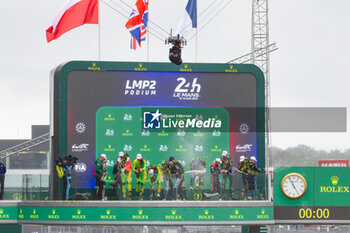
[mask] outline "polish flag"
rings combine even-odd
[[[47,42],[49,42],[58,38],[63,34],[68,31],[82,25],[87,24],[98,24],[98,0],[68,0],[66,4],[62,8],[54,19],[51,27],[46,30],[46,34]]]

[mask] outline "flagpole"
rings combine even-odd
[[[149,30],[148,23],[147,24],[147,62],[149,62]],[[149,10],[149,5],[147,11],[148,9],[148,21],[149,23],[149,15],[150,17]]]
[[[197,28],[196,26],[195,39],[195,61],[197,64]]]
[[[101,28],[100,24],[101,24],[100,20],[101,20],[100,14],[101,10],[100,11],[101,5],[100,6],[101,0],[98,0],[98,60],[101,61]]]
[[[147,62],[149,62],[149,29],[148,27],[147,36]]]

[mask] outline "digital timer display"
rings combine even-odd
[[[320,208],[316,209],[306,208],[300,208],[299,211],[299,218],[302,219],[328,219],[330,215],[330,212],[328,208]]]
[[[350,206],[274,206],[274,220],[295,220],[300,221],[304,220],[310,222],[314,221],[317,222],[321,219],[324,223],[328,220],[344,221],[344,223],[348,223],[350,220]]]

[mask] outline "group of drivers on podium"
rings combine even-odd
[[[159,167],[155,165],[146,166],[146,162],[141,154],[137,154],[135,160],[131,163],[128,153],[119,152],[117,161],[113,169],[114,180],[110,185],[118,197],[118,186],[122,191],[122,196],[124,200],[127,196],[127,189],[129,198],[132,198],[132,192],[131,179],[132,171],[136,176],[136,195],[142,199],[144,193],[146,178],[150,186],[150,198],[160,199],[161,189],[161,181],[164,180],[164,190],[162,199],[167,200],[169,190],[172,190],[172,195],[174,200],[178,199],[185,200],[183,192],[184,184],[184,176],[185,170],[183,165],[172,156],[167,161],[163,161]],[[235,171],[242,175],[243,188],[242,188],[244,199],[254,199],[255,183],[255,178],[258,173],[264,170],[257,168],[255,156],[250,157],[241,156],[240,161],[237,168],[232,165],[231,155],[227,151],[223,151],[221,158],[217,158],[210,167],[212,186],[211,193],[217,193],[221,198],[226,187],[227,179],[229,184],[229,193],[232,198],[234,197],[233,188],[233,175]],[[95,176],[97,189],[96,192],[96,200],[105,200],[105,181],[108,169],[106,167],[107,156],[102,154],[95,162]],[[195,183],[195,190],[203,190],[203,181],[206,170],[205,168],[206,164],[203,159],[196,157],[190,162],[190,171],[191,175],[190,190],[192,190]],[[220,176],[222,177],[220,182]]]

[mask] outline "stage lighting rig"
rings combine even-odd
[[[181,54],[181,50],[183,47],[183,46],[187,44],[187,41],[183,38],[185,37],[181,37],[179,35],[175,36],[171,36],[165,40],[165,44],[170,44],[170,42],[173,46],[169,50],[169,60],[173,63],[177,65],[183,64],[182,63]]]

